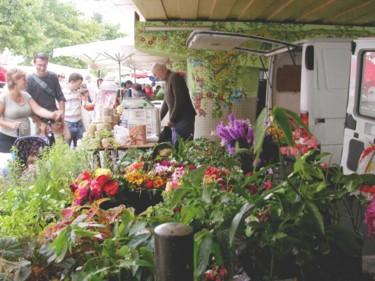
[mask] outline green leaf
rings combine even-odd
[[[142,231],[140,230],[144,230],[146,226],[146,222],[138,221],[140,222],[135,222],[131,227],[129,230],[129,236],[135,235],[136,233]]]
[[[242,220],[244,214],[254,206],[254,205],[247,203],[244,205],[243,205],[239,213],[236,214],[231,223],[231,225],[229,231],[229,245],[232,246],[233,241],[239,225]]]
[[[259,155],[260,154],[264,139],[265,134],[267,129],[267,127],[266,123],[269,117],[267,108],[264,108],[261,112],[257,119],[256,119],[254,131],[255,132],[254,139],[254,150],[257,155]]]
[[[289,217],[293,219],[296,218],[301,215],[303,210],[305,206],[305,204],[301,201],[297,201],[299,202],[296,202],[292,205],[290,210],[289,213]]]
[[[0,239],[0,256],[7,258],[21,257],[23,255],[23,251],[21,243],[16,240],[17,239],[6,237]]]
[[[286,112],[285,113],[293,118],[298,124],[298,125],[304,129],[311,134],[310,130],[309,129],[302,120],[300,116],[295,112],[285,108],[281,109]]]
[[[204,229],[203,230],[195,234],[194,241],[195,241],[196,257],[196,266],[195,275],[199,280],[199,278],[205,271],[207,267],[209,259],[211,252],[213,240],[212,242],[212,235],[208,230]]]
[[[192,205],[184,206],[183,206],[181,210],[181,214],[183,218],[183,220],[182,222],[186,224],[189,224],[192,219],[197,216],[201,213],[201,208],[200,208],[195,204],[190,204]]]
[[[123,245],[120,249],[116,251],[116,255],[119,257],[123,257],[127,255],[129,251],[129,249],[127,245]]]
[[[323,235],[325,234],[325,230],[324,221],[322,216],[319,210],[315,204],[313,202],[306,200],[305,202],[308,210],[309,210],[313,220],[315,222],[318,229],[321,234]]]
[[[274,125],[276,123],[275,127],[277,128],[280,127],[284,134],[286,141],[290,146],[294,146],[295,144],[294,140],[293,139],[293,129],[287,114],[285,110],[276,106],[272,111],[273,115],[273,121]]]
[[[186,188],[178,188],[177,190],[173,190],[173,196],[171,200],[171,206],[175,207],[181,200],[189,190]]]
[[[278,232],[276,233],[272,236],[271,240],[274,242],[277,240],[283,239],[284,238],[288,236],[288,235],[282,232]]]
[[[212,188],[202,187],[203,188],[202,193],[202,194],[201,198],[203,203],[207,204],[211,204],[211,200]]]

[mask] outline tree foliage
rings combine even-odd
[[[96,41],[114,39],[125,35],[119,32],[118,33],[119,25],[106,24],[102,22],[101,18],[96,16],[91,19],[83,19],[83,14],[70,4],[58,2],[57,0],[0,0],[0,53],[7,47],[12,50],[15,55],[23,55],[28,62],[36,51],[43,51],[50,55],[51,61],[77,67],[81,64],[75,60],[64,58],[52,58],[52,52],[54,48]]]

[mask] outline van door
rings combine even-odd
[[[330,152],[331,156],[325,161],[339,165],[342,151],[345,117],[347,104],[350,72],[351,48],[351,40],[329,39],[323,40],[315,40],[304,44],[304,54],[301,87],[301,111],[309,113],[309,127],[314,136],[319,140],[321,150],[325,152]],[[309,63],[313,60],[313,64]]]
[[[344,173],[349,174],[354,172],[363,173],[370,173],[375,174],[375,94],[375,38],[357,39],[353,45],[353,53],[351,63],[350,83],[348,103],[345,124],[343,152],[341,163]]]
[[[280,53],[271,57],[270,70],[269,70],[271,82],[268,89],[268,98],[270,99],[267,104],[268,108],[272,108],[277,105],[277,106],[291,110],[300,115],[300,103],[301,81],[301,61],[302,53],[300,50],[292,53],[288,52]]]

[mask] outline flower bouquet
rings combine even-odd
[[[221,139],[221,145],[226,147],[229,154],[237,154],[239,158],[243,172],[246,173],[252,170],[253,166],[253,158],[250,150],[252,147],[254,140],[254,129],[249,120],[236,119],[231,113],[228,117],[229,122],[226,125],[223,121],[217,126],[216,131],[217,136]]]
[[[114,179],[111,171],[108,169],[97,168],[92,175],[89,171],[84,171],[77,177],[72,185],[69,186],[74,195],[74,203],[77,205],[83,205],[87,203],[92,203],[97,200],[103,198],[108,198],[110,199],[116,197],[118,194],[120,185],[118,181]]]

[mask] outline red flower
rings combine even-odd
[[[147,187],[145,188],[152,189],[154,186],[154,182],[150,180],[151,181],[147,181],[145,185]]]
[[[78,186],[80,182],[84,181],[85,180],[91,180],[91,174],[87,171],[86,170],[84,171],[75,179],[74,184],[74,185]]]
[[[110,180],[110,177],[107,175],[103,175],[105,174],[98,176],[95,180],[96,182],[102,186]]]
[[[77,190],[78,186],[74,184],[72,184],[68,187],[70,187],[71,192],[73,192],[73,193]]]
[[[108,181],[110,182],[106,183],[103,189],[106,194],[110,196],[114,196],[116,195],[118,191],[119,185],[117,181]]]
[[[375,194],[375,185],[371,186],[367,185],[363,185],[360,189],[361,192],[363,192]]]
[[[148,43],[149,45],[153,45],[153,41],[151,40],[149,40]]]
[[[193,170],[196,169],[196,166],[192,164],[189,164],[188,167],[189,170]]]
[[[203,109],[199,109],[199,116],[205,116],[206,114],[206,113]]]

